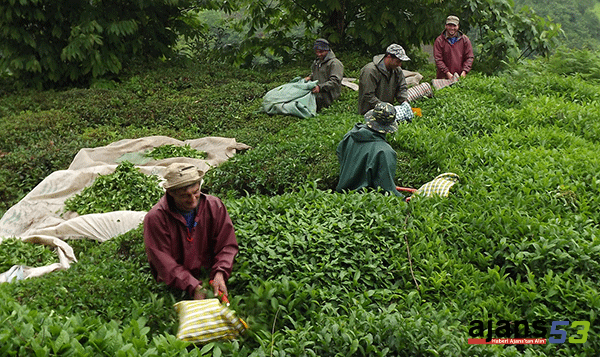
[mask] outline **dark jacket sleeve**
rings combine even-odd
[[[168,285],[186,291],[191,295],[196,287],[200,284],[200,281],[193,276],[190,271],[176,261],[171,254],[171,245],[180,243],[175,241],[174,232],[171,228],[173,224],[169,220],[169,218],[164,211],[156,210],[152,210],[144,217],[144,238],[145,248],[150,265],[158,281],[162,281]]]
[[[464,46],[463,61],[462,70],[466,72],[467,73],[469,73],[472,67],[474,56],[472,46],[470,39],[466,36],[462,35],[464,36]]]
[[[397,71],[399,72],[399,76],[398,91],[396,94],[396,100],[397,100],[399,104],[401,104],[406,101],[407,101],[408,95],[408,88],[406,80],[401,68],[398,68]]]
[[[381,101],[376,95],[376,91],[378,84],[378,78],[377,69],[373,66],[369,65],[364,67],[361,71],[359,79],[359,114],[363,115],[371,108]],[[360,98],[361,93],[362,97]]]
[[[449,70],[444,61],[443,54],[443,47],[445,38],[441,35],[436,38],[434,45],[434,59],[437,69],[438,74],[438,78],[440,78],[440,75],[444,75],[449,72]]]
[[[213,243],[213,263],[211,269],[210,277],[212,280],[217,272],[223,272],[226,280],[230,277],[235,256],[237,255],[239,249],[234,230],[233,224],[225,206],[219,198],[212,197],[210,208],[213,221],[211,239]]]
[[[332,59],[329,70],[330,70],[329,77],[325,82],[319,85],[322,90],[328,92],[337,92],[339,93],[341,86],[343,75],[344,68],[342,63],[337,59]]]

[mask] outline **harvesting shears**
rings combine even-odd
[[[223,291],[219,290],[218,292],[218,296],[224,304],[228,307],[230,306],[230,303],[227,297],[228,296],[224,294]],[[212,286],[214,286],[214,280],[210,280],[209,283]]]
[[[404,192],[412,194],[416,192],[417,190],[418,189],[402,187],[397,186],[396,189],[397,191]],[[411,196],[407,197],[406,198],[406,202],[409,202],[411,198]]]

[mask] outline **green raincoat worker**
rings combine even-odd
[[[396,188],[394,180],[396,169],[397,154],[386,140],[386,133],[394,133],[398,128],[396,121],[396,111],[392,104],[385,102],[375,104],[375,108],[370,110],[364,115],[366,123],[357,123],[343,138],[339,143],[336,151],[340,165],[340,176],[336,191],[341,192],[348,190],[358,190],[366,188],[376,189],[380,188],[396,196],[405,197]]]

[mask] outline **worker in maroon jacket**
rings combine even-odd
[[[219,198],[204,194],[200,190],[204,173],[191,164],[174,163],[167,168],[165,176],[166,181],[164,185],[166,193],[144,218],[144,238],[145,248],[152,272],[156,279],[165,283],[169,286],[188,292],[193,299],[205,299],[207,291],[202,287],[202,281],[199,280],[203,269],[208,271],[215,296],[228,294],[226,284],[231,273],[234,258],[239,250],[232,222],[224,205]]]
[[[461,77],[466,77],[467,73],[471,70],[474,56],[471,42],[468,37],[459,30],[459,18],[455,16],[449,15],[446,20],[445,30],[437,37],[434,43],[434,58],[437,70],[437,79],[452,79],[456,74]]]

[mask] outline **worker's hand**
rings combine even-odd
[[[447,72],[446,75],[447,79],[453,79],[453,74],[449,72]]]
[[[313,93],[318,93],[320,92],[320,88],[317,84],[317,86],[315,86],[312,90]]]
[[[215,297],[219,296],[219,292],[224,293],[222,294],[226,296],[228,295],[227,288],[225,282],[224,276],[222,272],[217,272],[214,277],[211,284],[212,284],[213,289]]]
[[[467,74],[466,71],[462,71],[460,76],[464,78],[464,76],[465,78]]]
[[[195,300],[202,300],[206,298],[206,291],[202,286],[201,284],[195,288],[193,298]]]
[[[306,80],[304,81],[308,81],[307,82],[311,80],[311,76],[308,76],[304,78]]]

